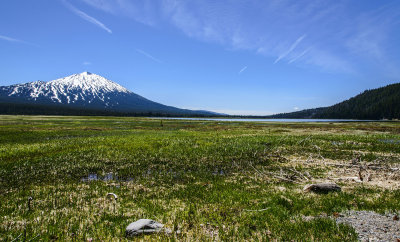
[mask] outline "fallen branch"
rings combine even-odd
[[[274,175],[273,174],[273,178],[288,182],[299,184],[300,184],[300,183],[294,180],[278,176]]]
[[[299,184],[301,183],[297,182],[294,180],[280,176],[277,175],[271,172],[268,172],[264,175],[269,175],[273,178],[284,181],[294,183]]]
[[[14,239],[13,238],[12,242],[17,241],[18,238],[21,237],[23,233],[22,233]]]
[[[271,177],[282,181],[289,182],[293,183],[300,184],[300,183],[288,178],[282,177],[283,173],[282,169],[280,170],[281,174],[281,176],[279,176],[271,172],[262,172],[257,169],[252,165],[250,164],[251,167],[259,174],[263,176],[269,176],[267,175],[271,176]]]
[[[384,170],[395,171],[399,171],[400,169],[400,168],[384,167],[378,166],[366,165],[365,165],[363,166],[367,169],[376,170]],[[361,167],[363,165],[355,164],[345,164],[327,163],[323,163],[326,165],[340,167],[357,168]]]
[[[29,242],[34,240],[40,236],[40,234],[38,234],[38,235],[28,241]]]
[[[289,170],[297,174],[302,177],[304,178],[302,179],[309,180],[307,177],[300,172],[298,171],[294,168],[293,169],[289,168],[288,167]]]
[[[242,211],[256,212],[265,211],[271,209],[269,207],[268,208],[257,210],[253,210],[245,209]]]

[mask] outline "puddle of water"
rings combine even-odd
[[[382,139],[378,141],[380,141],[380,142],[388,144],[400,144],[400,140],[392,139]]]
[[[216,175],[221,175],[221,176],[225,175],[225,174],[224,170],[219,170],[217,169],[211,174]]]
[[[84,182],[97,181],[104,181],[119,180],[117,176],[112,173],[107,173],[103,176],[99,176],[98,174],[94,173],[89,173],[87,177],[80,178],[82,179],[80,180]]]
[[[113,175],[112,173],[107,173],[103,178],[104,181],[114,180],[118,180],[118,177]]]
[[[119,177],[113,173],[107,173],[104,175],[99,175],[96,173],[89,173],[88,176],[82,177],[81,180],[82,182],[101,181],[117,181],[130,182],[136,180],[132,177],[127,177],[121,178]],[[149,169],[143,173],[143,177],[149,177],[159,175],[171,175],[175,178],[179,176],[179,174],[191,173],[193,171],[189,170],[183,171],[181,173],[173,170],[171,168],[169,171],[162,173],[164,172],[159,172]],[[213,175],[218,176],[222,176],[227,175],[225,171],[221,169],[215,169],[212,173]]]

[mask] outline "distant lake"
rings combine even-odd
[[[242,118],[244,119],[238,118],[186,118],[163,117],[161,117],[157,118],[152,117],[153,119],[157,119],[178,120],[188,120],[209,121],[216,121],[237,122],[288,122],[304,123],[319,122],[370,122],[379,121],[377,120],[365,120],[343,119],[258,119]]]

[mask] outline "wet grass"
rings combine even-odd
[[[356,157],[361,161],[388,164],[399,164],[400,144],[391,141],[400,140],[400,124],[396,122],[366,123],[262,123],[162,120],[140,118],[88,117],[0,116],[0,240],[26,239],[45,240],[124,240],[125,227],[131,222],[141,218],[148,218],[160,221],[173,231],[171,235],[159,234],[139,238],[149,240],[292,240],[313,240],[350,241],[358,238],[353,229],[344,225],[338,225],[329,217],[338,212],[352,209],[396,212],[400,205],[400,191],[368,186],[361,184],[348,187],[339,193],[319,195],[302,193],[302,188],[306,181],[295,178],[293,182],[276,179],[273,174],[287,174],[294,169],[315,178],[322,179],[332,167],[304,165],[298,162],[294,165],[294,159],[341,161],[349,162]],[[118,201],[105,198],[108,192],[118,194]],[[322,214],[327,215],[307,222],[302,216],[318,216]],[[33,200],[27,203],[30,196]]]

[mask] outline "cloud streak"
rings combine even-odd
[[[70,10],[78,16],[87,21],[101,28],[111,34],[112,34],[112,30],[108,28],[108,27],[98,20],[82,11],[78,9],[65,0],[63,0],[64,5]]]
[[[21,40],[6,36],[2,35],[0,35],[0,39],[3,40],[10,42],[25,44],[33,46],[38,47],[37,45]]]
[[[247,68],[247,66],[245,66],[237,73],[240,74],[246,70]]]
[[[119,16],[127,16],[143,24],[149,25],[153,26],[158,19],[160,13],[157,9],[157,3],[161,2],[158,0],[143,0],[139,1],[125,0],[80,0],[90,6],[108,13],[113,14]],[[161,1],[167,1],[163,0]]]
[[[309,52],[311,48],[309,48],[305,50],[298,55],[291,59],[288,63],[290,64],[296,61],[302,57]]]
[[[136,49],[137,52],[150,59],[156,62],[162,64],[160,63],[164,63],[162,61],[158,59],[146,52],[140,49]]]
[[[300,43],[306,36],[307,35],[303,35],[301,36],[292,44],[288,50],[283,53],[275,60],[274,64],[278,63],[279,61],[289,55]]]
[[[16,42],[23,43],[25,42],[18,39],[16,39],[6,36],[0,35],[0,39],[5,40],[11,42]]]

